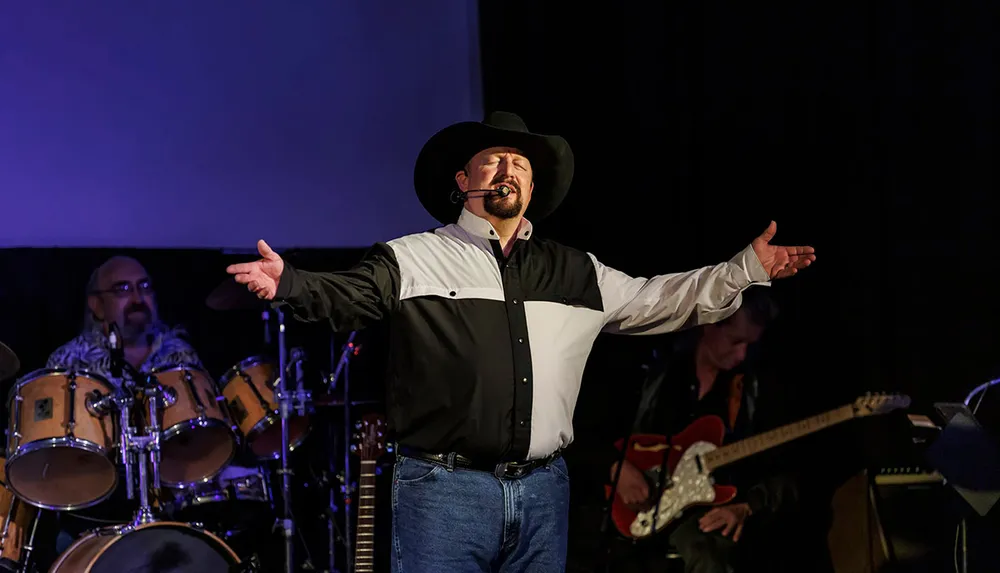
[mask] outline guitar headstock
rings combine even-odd
[[[858,398],[853,404],[855,416],[859,417],[883,414],[899,409],[904,409],[909,407],[910,403],[910,397],[904,394],[874,394],[869,393]]]
[[[385,438],[387,426],[384,418],[381,414],[374,413],[365,415],[355,425],[354,441],[350,450],[365,460],[375,460],[388,450]]]

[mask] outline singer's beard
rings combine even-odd
[[[489,214],[500,219],[511,219],[517,217],[521,212],[523,204],[520,193],[516,193],[512,201],[509,194],[507,197],[500,197],[495,195],[491,195],[485,198],[483,205],[485,211]]]

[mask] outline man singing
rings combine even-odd
[[[444,227],[376,244],[356,267],[343,272],[317,273],[293,269],[262,240],[258,243],[261,260],[231,266],[226,270],[259,297],[290,305],[298,320],[328,320],[335,331],[357,330],[377,321],[389,319],[388,417],[398,443],[393,489],[392,569],[397,572],[482,571],[563,571],[566,558],[569,491],[567,468],[559,453],[573,440],[572,417],[587,357],[598,333],[655,334],[722,320],[739,308],[742,291],[753,284],[793,275],[816,259],[812,248],[770,246],[774,225],[730,261],[693,271],[636,279],[601,264],[594,256],[535,236],[533,224],[555,211],[568,192],[574,171],[574,155],[563,137],[531,134],[518,116],[496,111],[483,122],[463,122],[445,128],[430,138],[417,158],[414,178],[418,200]]]

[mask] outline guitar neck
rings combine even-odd
[[[855,415],[852,405],[845,406],[780,427],[722,447],[708,453],[702,457],[703,463],[707,465],[707,470],[711,471],[726,465],[845,421],[852,419]]]
[[[376,485],[376,459],[362,459],[360,463],[359,490],[357,509],[357,532],[355,546],[354,571],[358,573],[367,572],[374,572],[375,507]]]

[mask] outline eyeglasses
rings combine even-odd
[[[110,288],[103,290],[91,291],[95,294],[111,294],[117,297],[124,298],[130,296],[132,292],[138,292],[139,296],[153,294],[153,287],[150,279],[143,279],[135,283],[127,281],[123,281],[112,284]]]

